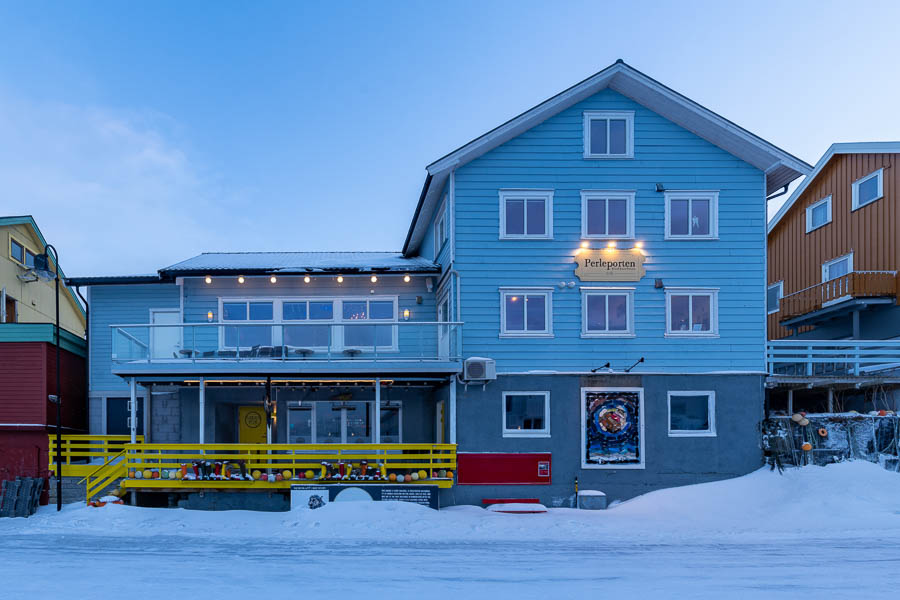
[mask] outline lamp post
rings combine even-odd
[[[56,404],[56,480],[57,512],[62,509],[62,485],[61,480],[62,470],[61,433],[61,414],[60,329],[59,304],[59,263],[57,250],[50,244],[44,246],[43,253],[35,256],[34,263],[34,272],[40,278],[48,281],[53,279],[55,286],[55,331],[56,363],[55,394],[48,397]],[[50,270],[49,250],[53,251],[54,271]]]

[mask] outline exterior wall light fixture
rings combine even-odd
[[[304,275],[304,283],[310,283],[311,279],[307,274],[305,277]]]
[[[338,275],[336,279],[337,283],[343,283],[344,279],[342,275]]]
[[[207,312],[207,318],[208,322],[213,322],[214,318],[214,314],[211,310]]]
[[[210,275],[206,275],[205,278],[205,282],[206,284],[210,284],[212,283],[212,279]]]
[[[243,284],[245,283],[245,279],[244,276],[240,275],[238,278],[238,282],[239,284]]]
[[[273,274],[270,278],[270,282],[273,284],[277,283],[277,277],[274,275]]]
[[[377,276],[374,274],[370,277],[370,281],[375,284],[378,280]]]
[[[403,278],[403,280],[405,283],[409,283],[411,281],[411,277],[409,274],[405,274]]]
[[[404,309],[403,312],[403,319],[406,321],[408,321],[410,317],[410,310],[408,309]]]
[[[617,243],[615,241],[611,241],[607,243],[607,248],[611,249],[615,249],[617,247]]]

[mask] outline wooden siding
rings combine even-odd
[[[784,281],[783,294],[787,296],[822,282],[822,264],[853,251],[853,268],[858,271],[896,271],[900,262],[900,244],[896,238],[897,222],[900,217],[895,197],[900,188],[900,172],[894,167],[898,159],[898,154],[837,154],[806,189],[768,236],[768,284]],[[884,167],[883,189],[884,197],[852,212],[852,182]],[[806,208],[830,195],[832,199],[832,222],[806,234]],[[768,332],[770,340],[790,336],[790,331],[778,323],[785,316],[780,312],[768,315]],[[813,328],[801,328],[801,332],[809,331]]]
[[[0,423],[17,424],[46,424],[46,415],[44,405],[46,401],[46,344],[38,342],[6,342],[0,344],[0,411]]]
[[[697,373],[719,371],[764,371],[765,330],[765,177],[761,171],[612,90],[605,90],[546,121],[457,170],[456,176],[456,269],[461,273],[463,356],[488,356],[497,360],[500,373],[533,370],[584,371],[608,362],[618,371],[644,357],[646,362],[634,372]],[[644,242],[646,275],[638,282],[604,284],[578,281],[573,256],[581,240],[581,189],[636,190],[636,241]],[[678,339],[665,336],[665,292],[653,286],[657,277],[667,286],[719,288],[719,338]],[[658,182],[670,190],[719,190],[719,240],[664,240],[664,196],[654,190]],[[581,286],[635,286],[635,338],[586,339],[581,337]],[[553,240],[499,240],[499,192],[501,188],[554,189]],[[500,339],[500,312],[498,287],[552,286],[553,339]],[[583,159],[583,110],[635,110],[635,159],[589,160]],[[560,282],[574,282],[574,288],[558,288]],[[634,242],[619,242],[620,247],[630,248]],[[601,247],[606,242],[592,241],[592,247]]]

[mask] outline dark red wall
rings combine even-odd
[[[5,342],[0,344],[0,424],[35,424],[46,425],[46,412],[45,408],[46,396],[46,342]]]

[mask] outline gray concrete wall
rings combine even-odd
[[[177,388],[172,387],[152,386],[150,390],[150,434],[147,440],[152,443],[161,443],[176,442],[180,440],[181,428],[181,411],[178,392]]]
[[[755,375],[506,375],[487,385],[459,386],[457,406],[458,452],[552,452],[552,485],[519,486],[515,485],[491,486],[459,485],[442,492],[441,504],[480,504],[484,497],[536,497],[549,506],[570,506],[574,499],[574,483],[577,476],[580,489],[596,489],[606,493],[610,501],[627,499],[656,489],[728,478],[748,473],[762,466],[759,425],[763,416],[763,377]],[[645,467],[641,469],[581,469],[581,387],[642,387],[644,391],[644,421]],[[502,438],[501,391],[550,391],[550,438]],[[677,390],[712,391],[716,393],[716,437],[668,437],[668,392]]]

